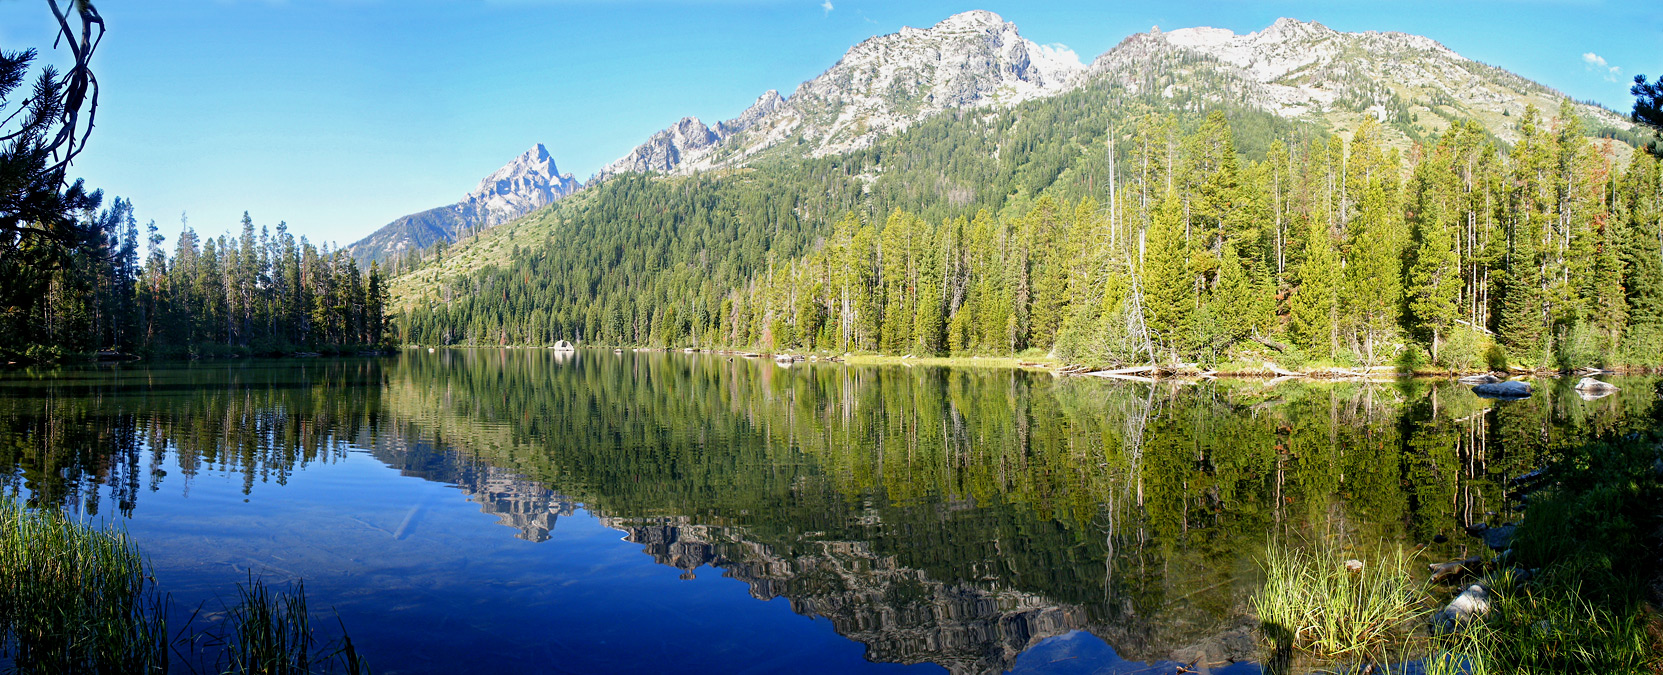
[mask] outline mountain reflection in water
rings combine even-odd
[[[1506,517],[1503,483],[1570,443],[1649,422],[1656,395],[1652,378],[1623,378],[1617,395],[1586,402],[1561,382],[1522,402],[1489,402],[1448,381],[1406,381],[1393,384],[1236,381],[1141,384],[1065,378],[1014,370],[800,364],[792,368],[727,356],[585,351],[561,360],[543,350],[457,350],[376,360],[305,360],[22,371],[0,374],[0,459],[13,467],[0,487],[39,503],[144,521],[146,493],[190,487],[201,474],[233,475],[253,502],[364,452],[403,475],[455,486],[520,538],[545,547],[562,519],[585,513],[689,580],[708,568],[744,583],[756,600],[786,599],[796,614],[823,618],[876,662],[939,664],[954,672],[1008,671],[1035,645],[1076,645],[1086,632],[1107,644],[1102,655],[1145,662],[1256,658],[1245,602],[1258,581],[1257,556],[1271,537],[1332,538],[1354,547],[1427,544],[1427,558],[1456,559],[1477,544],[1461,532],[1466,523]],[[397,540],[422,524],[419,504],[390,532]]]

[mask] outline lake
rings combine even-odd
[[[377,672],[1065,672],[1173,672],[1179,662],[1253,658],[1254,625],[1245,617],[1262,552],[1272,539],[1329,540],[1360,550],[1423,546],[1427,561],[1455,560],[1482,546],[1463,525],[1509,519],[1505,482],[1582,440],[1654,424],[1657,378],[1620,377],[1618,394],[1584,401],[1567,380],[1543,380],[1530,400],[1482,400],[1448,379],[1383,382],[1122,382],[1009,369],[792,364],[708,354],[522,350],[406,351],[391,358],[254,360],[0,371],[0,457],[5,492],[126,528],[149,557],[180,621],[200,606],[207,615],[253,574],[281,587],[302,578],[319,626],[334,628],[336,613]],[[1213,672],[1258,672],[1242,662]]]

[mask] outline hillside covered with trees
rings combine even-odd
[[[1504,144],[1475,123],[1457,123],[1435,138],[1404,147],[1388,145],[1372,121],[1333,134],[1242,107],[1133,97],[1101,86],[991,114],[942,116],[860,153],[680,178],[621,177],[519,223],[430,256],[396,284],[403,340],[423,344],[545,344],[565,336],[594,344],[943,355],[1051,353],[1064,360],[1097,364],[1197,362],[1209,365],[1269,357],[1289,367],[1318,362],[1470,369],[1507,363],[1546,367],[1658,366],[1663,336],[1663,258],[1658,159],[1596,136],[1567,100],[1559,111],[1528,110],[1518,119],[1518,143]],[[495,258],[458,257],[498,246]]]

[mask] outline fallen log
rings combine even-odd
[[[1248,337],[1253,341],[1280,352],[1288,352],[1291,348],[1289,345],[1267,338],[1255,334]]]
[[[1494,335],[1494,333],[1485,327],[1474,324],[1464,320],[1456,319],[1455,323],[1473,328],[1487,335]]]

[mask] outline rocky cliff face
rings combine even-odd
[[[488,226],[503,223],[547,205],[578,190],[580,185],[571,174],[560,174],[547,149],[540,143],[482,180],[474,191],[458,204],[463,212],[470,215],[472,222]]]
[[[719,145],[771,115],[784,105],[784,99],[773,89],[762,95],[754,104],[736,118],[717,123],[713,129],[694,117],[685,117],[669,128],[656,133],[626,156],[601,169],[592,180],[599,181],[620,173],[669,173],[684,167],[710,168],[712,155]]]
[[[548,205],[577,191],[582,185],[569,174],[561,174],[546,147],[539,143],[482,180],[475,189],[456,203],[401,217],[351,246],[348,250],[362,263],[389,258],[402,252],[420,250],[440,241],[454,241],[459,234],[470,229],[489,227],[509,221]]]
[[[1084,67],[1071,51],[1037,44],[1020,36],[1015,25],[988,11],[972,11],[953,16],[927,29],[904,28],[898,33],[871,38],[850,49],[832,69],[801,85],[787,100],[770,90],[742,115],[711,130],[694,118],[685,118],[597,174],[597,180],[628,171],[682,173],[736,163],[774,147],[787,144],[804,147],[810,155],[820,156],[858,149],[944,111],[994,105],[1008,105],[1069,90]]]

